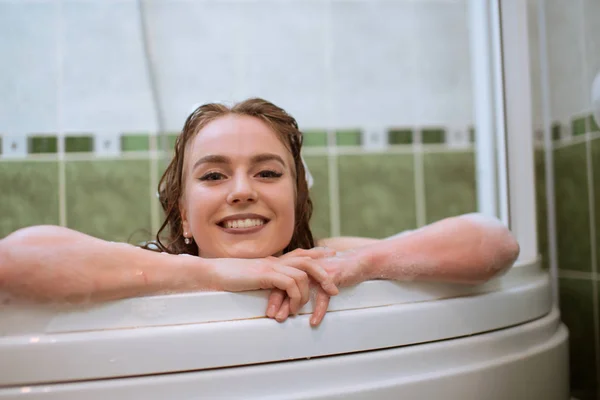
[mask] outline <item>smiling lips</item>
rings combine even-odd
[[[229,217],[220,221],[217,225],[222,228],[225,232],[235,234],[246,234],[258,232],[269,222],[269,220],[259,215],[238,215]]]

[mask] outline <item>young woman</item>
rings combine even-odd
[[[510,268],[518,256],[519,246],[508,230],[498,221],[478,215],[467,215],[445,219],[412,232],[383,240],[343,237],[314,240],[309,226],[312,209],[301,153],[302,135],[294,118],[278,107],[262,99],[249,99],[230,108],[220,104],[207,104],[199,107],[189,116],[175,146],[175,155],[160,182],[159,193],[166,218],[153,243],[154,252],[125,244],[104,241],[63,227],[43,226],[24,228],[0,240],[0,290],[38,301],[59,301],[75,303],[114,300],[128,297],[189,291],[237,291],[271,289],[266,315],[282,322],[309,301],[311,285],[317,290],[311,325],[317,326],[325,316],[330,296],[338,294],[338,288],[374,279],[407,280],[429,280],[475,284],[484,282]]]

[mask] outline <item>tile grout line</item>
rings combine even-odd
[[[63,78],[63,70],[64,64],[62,43],[63,45],[63,15],[62,2],[58,0],[56,8],[57,17],[56,20],[56,32],[57,38],[56,61],[57,75],[56,79],[57,89],[56,107],[57,125],[58,169],[59,203],[59,225],[67,228],[67,210],[66,183],[65,138],[63,128],[63,100],[62,96]]]
[[[561,269],[558,273],[559,278],[573,279],[592,280],[600,280],[600,274],[595,273],[591,272],[585,272],[573,270],[565,270]]]
[[[149,136],[150,151],[149,165],[150,171],[150,185],[149,189],[150,199],[150,211],[151,233],[152,236],[159,230],[159,210],[154,200],[158,189],[158,160],[156,151],[157,147],[158,134]]]
[[[341,232],[340,214],[339,193],[339,167],[337,153],[330,150],[336,146],[335,130],[332,129],[334,117],[333,88],[334,74],[332,60],[332,34],[331,28],[332,14],[332,7],[331,0],[327,0],[324,5],[325,9],[325,14],[328,20],[325,25],[324,36],[324,59],[326,71],[327,113],[327,120],[328,124],[327,135],[327,145],[328,179],[330,222],[330,237],[340,236]]]
[[[341,235],[340,209],[339,198],[340,200],[339,191],[339,173],[338,156],[333,152],[327,155],[328,163],[329,180],[328,185],[330,201],[330,233],[331,237],[336,237]],[[328,136],[328,140],[331,141],[333,136],[331,132]],[[332,140],[336,140],[334,136]]]
[[[423,227],[426,223],[426,215],[425,192],[423,151],[422,150],[422,138],[420,132],[415,132],[413,139],[414,152],[413,153],[413,161],[414,173],[413,171],[415,190],[415,207],[417,228]]]
[[[64,137],[61,136],[61,140],[59,140],[59,147],[58,176],[59,202],[59,225],[65,227],[67,226],[66,208],[67,208],[66,193],[66,162],[64,156]]]
[[[587,142],[587,138],[586,135],[575,135],[577,136],[573,136],[568,139],[563,139],[556,141],[553,142],[553,149],[559,149],[568,147]]]
[[[586,163],[588,186],[588,199],[590,223],[591,266],[592,273],[598,277],[597,262],[596,244],[595,213],[595,200],[594,173],[592,163],[591,136],[586,143]],[[600,324],[598,297],[598,287],[597,278],[592,281],[592,288],[593,296],[592,300],[594,325],[595,347],[595,355],[597,372],[599,376],[596,378],[600,379]]]

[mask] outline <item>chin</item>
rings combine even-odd
[[[250,259],[259,258],[263,258],[275,255],[281,253],[281,250],[275,250],[271,248],[258,249],[255,247],[251,248],[235,248],[228,251],[228,257],[233,258],[241,258]]]

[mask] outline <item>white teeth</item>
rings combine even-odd
[[[238,220],[229,220],[224,223],[225,228],[233,229],[242,228],[249,228],[261,225],[265,224],[264,223],[264,221],[260,219],[242,219]]]

